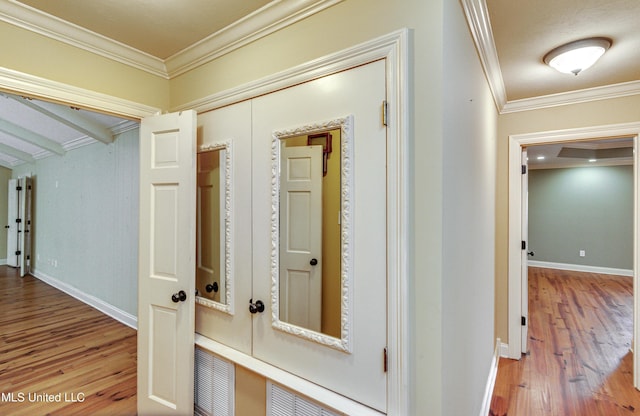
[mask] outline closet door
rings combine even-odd
[[[252,256],[251,229],[251,101],[247,101],[198,115],[198,148],[199,156],[218,149],[225,152],[223,157],[225,168],[220,171],[220,188],[213,191],[219,193],[220,205],[220,218],[212,219],[220,222],[221,236],[219,258],[226,264],[224,276],[218,276],[220,283],[217,288],[225,293],[217,293],[215,297],[206,293],[208,282],[203,282],[199,275],[196,285],[200,294],[196,299],[196,332],[247,354],[251,354],[252,333],[251,324],[251,315],[248,309],[251,296],[252,279],[251,260]],[[198,256],[205,256],[206,244],[202,244],[205,239],[199,238]],[[205,218],[206,213],[199,212],[199,219]],[[206,204],[199,204],[200,211]],[[203,195],[199,195],[200,202]]]
[[[385,62],[382,60],[253,99],[252,115],[253,143],[252,149],[253,183],[253,299],[262,301],[266,307],[264,312],[255,314],[253,320],[253,356],[378,410],[386,412],[386,377],[384,361],[387,331],[386,300],[387,275],[386,246],[386,128],[383,124],[382,110],[385,99]],[[333,308],[339,322],[338,332],[328,330],[328,324],[324,321],[320,332],[288,321],[279,309],[287,304],[282,287],[280,252],[282,246],[304,253],[305,240],[296,246],[294,242],[309,234],[292,228],[299,224],[308,224],[305,218],[291,221],[292,226],[282,227],[279,207],[287,203],[280,192],[281,175],[283,171],[294,172],[300,178],[315,174],[317,170],[301,159],[290,169],[282,169],[282,147],[314,144],[317,135],[325,149],[331,148],[324,163],[327,172],[319,172],[326,177],[336,173],[341,183],[334,186],[340,206],[323,216],[323,220],[338,226],[338,237],[330,246],[340,249],[341,255],[333,260],[323,256],[323,269],[338,267],[335,273],[326,272],[323,278],[337,281],[339,300],[332,304],[326,302],[332,295],[323,291],[323,317],[330,315],[328,308]],[[332,134],[335,143],[329,147],[328,131],[340,130],[339,134]],[[308,253],[308,262],[314,268],[314,253]],[[327,196],[330,191],[325,185],[321,191]],[[309,274],[301,266],[299,275]],[[336,160],[341,161],[337,168],[331,166]],[[329,233],[323,231],[323,244]],[[323,254],[331,249],[324,244]]]

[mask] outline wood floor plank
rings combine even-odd
[[[136,331],[46,284],[30,276],[20,278],[14,269],[0,265],[0,415],[107,415],[112,416],[136,414],[136,369],[137,363],[136,344]]]
[[[631,343],[633,331],[633,279],[629,277],[576,272],[530,267],[529,272],[529,329],[528,352],[518,361],[500,358],[490,415],[511,416],[627,416],[640,413],[640,393],[633,386]]]

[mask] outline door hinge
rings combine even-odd
[[[21,255],[21,251],[17,251],[16,250],[15,255]]]
[[[388,353],[387,348],[386,346],[383,350],[383,369],[385,373],[387,372],[388,368]]]
[[[384,126],[388,126],[388,104],[386,100],[382,102],[382,122]]]
[[[524,250],[526,249],[526,241],[521,241],[521,249]]]
[[[526,174],[527,172],[527,166],[525,165],[521,165],[521,172],[522,174]]]
[[[17,186],[16,189],[17,191],[21,191],[22,189],[22,187],[21,186]]]
[[[522,316],[521,319],[521,324],[522,326],[526,326],[527,325],[526,321],[526,317],[524,316]]]

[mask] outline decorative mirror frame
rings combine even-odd
[[[272,165],[271,261],[272,288],[271,293],[272,315],[272,328],[348,353],[352,352],[352,344],[351,340],[352,330],[353,263],[353,229],[352,224],[353,202],[353,115],[346,117],[304,126],[273,132],[271,153]],[[279,200],[280,186],[279,174],[280,170],[281,143],[283,139],[333,130],[341,129],[341,144],[340,148],[341,166],[341,308],[341,337],[337,338],[279,320],[279,289],[280,283],[279,238],[279,216],[280,204]]]
[[[210,144],[202,144],[198,150],[198,153],[203,153],[208,151],[225,150],[225,154],[224,159],[225,163],[224,172],[225,177],[224,182],[224,227],[225,243],[224,247],[225,281],[225,303],[218,302],[199,296],[194,297],[196,304],[215,309],[228,314],[234,315],[233,288],[233,283],[232,226],[233,195],[232,160],[232,140],[227,140]]]

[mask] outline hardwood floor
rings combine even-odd
[[[136,331],[52,287],[30,276],[20,278],[14,269],[0,265],[0,415],[136,415]]]
[[[500,359],[497,378],[491,406],[490,416],[537,416],[541,415],[566,416],[606,416],[640,414],[640,392],[633,387],[631,343],[633,331],[633,280],[629,277],[565,271],[531,267],[529,271],[529,353],[519,360]]]

